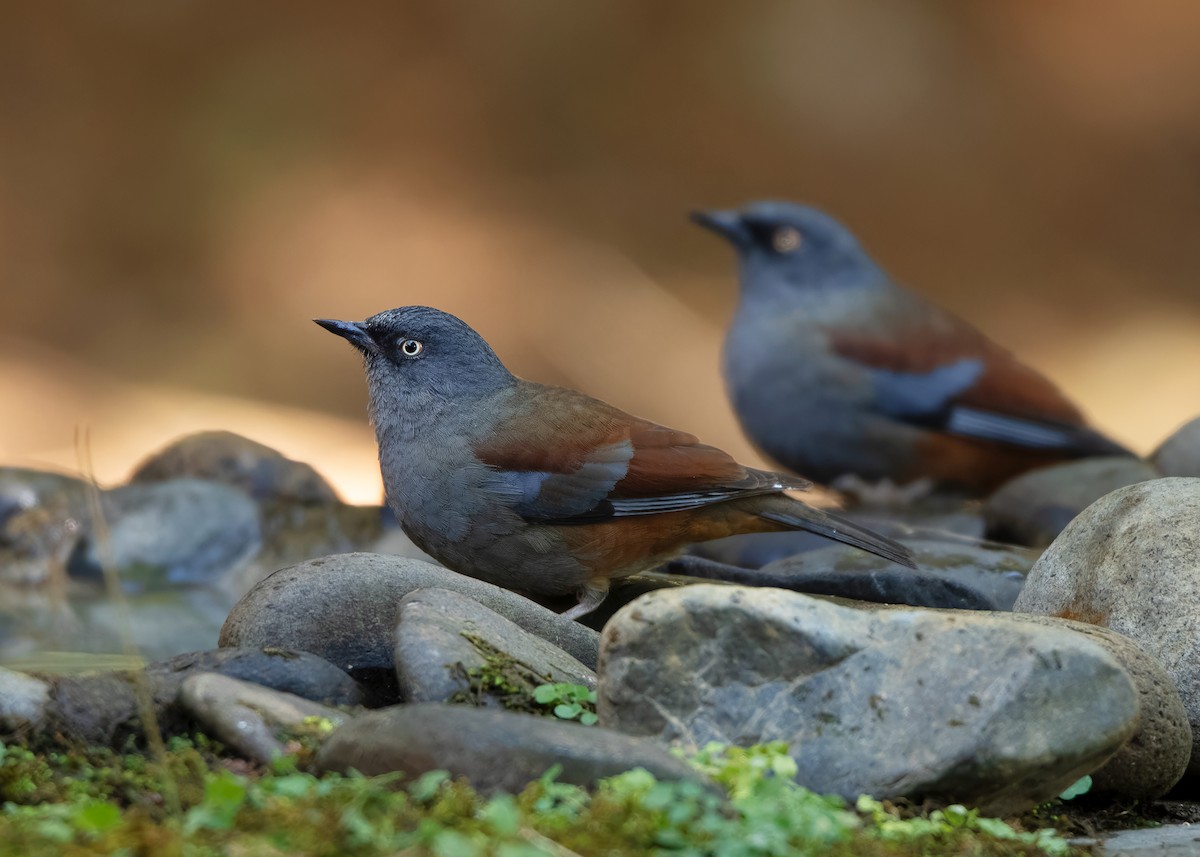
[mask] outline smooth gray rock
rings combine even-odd
[[[512,682],[526,685],[529,692],[539,684],[561,682],[585,685],[594,689],[596,685],[595,673],[570,655],[468,597],[447,589],[426,589],[413,592],[401,599],[395,638],[395,665],[402,699],[406,702],[445,702],[471,690],[469,672],[485,667],[492,655],[498,654],[511,664],[507,670],[513,674]],[[495,688],[480,688],[475,704],[502,705],[504,695]]]
[[[1017,613],[1012,618],[1081,633],[1109,652],[1131,678],[1138,693],[1139,722],[1137,729],[1126,744],[1101,768],[1092,773],[1092,794],[1108,794],[1145,801],[1153,800],[1167,794],[1185,773],[1192,751],[1192,730],[1180,696],[1161,663],[1136,645],[1130,638],[1105,627],[1047,616]]]
[[[853,798],[864,792],[879,798],[928,797],[957,800],[999,815],[1018,812],[1056,795],[1081,776],[1102,766],[1137,729],[1137,693],[1122,667],[1099,646],[1075,633],[1032,626],[1002,614],[949,614],[920,610],[858,610],[781,590],[699,585],[650,593],[619,612],[602,633],[598,709],[603,726],[696,748],[711,740],[742,745],[775,740],[787,741],[799,767],[798,782],[813,790]]]
[[[258,506],[243,493],[222,484],[192,479],[182,479],[165,482],[127,486],[104,492],[102,502],[106,523],[106,537],[102,543],[92,531],[83,533],[68,562],[68,572],[75,577],[100,579],[104,563],[110,560],[122,576],[122,583],[135,590],[177,585],[221,586],[223,579],[236,574],[263,546]]]
[[[1089,507],[1067,527],[1032,568],[1014,609],[1019,611],[1070,618],[1109,628],[1126,636],[1163,665],[1182,698],[1193,733],[1193,750],[1188,776],[1200,776],[1200,664],[1200,478],[1169,477],[1133,485],[1112,492]]]
[[[309,651],[319,655],[352,674],[371,694],[368,704],[382,705],[398,701],[398,689],[394,673],[393,640],[399,602],[413,590],[435,588],[449,589],[464,594],[567,652],[590,668],[595,665],[599,644],[598,633],[548,610],[516,594],[431,564],[405,558],[361,553],[322,557],[274,573],[259,583],[234,606],[221,630],[219,646],[268,646]]]
[[[43,726],[50,694],[50,687],[48,683],[36,677],[8,669],[0,668],[0,735],[38,731]]]
[[[182,683],[188,676],[198,673],[213,673],[329,705],[356,705],[362,702],[362,691],[348,674],[319,656],[308,652],[270,648],[225,648],[183,654],[146,666],[148,672],[172,677]]]
[[[999,488],[985,503],[983,511],[989,539],[1038,547],[1045,547],[1087,506],[1104,495],[1121,487],[1157,478],[1161,475],[1155,467],[1143,460],[1131,457],[1104,457],[1085,459],[1033,470],[1011,480]]]
[[[556,765],[562,766],[556,781],[590,787],[600,780],[641,766],[661,780],[705,781],[688,765],[655,744],[603,729],[513,712],[433,704],[395,706],[357,716],[334,733],[319,752],[316,761],[319,770],[343,772],[354,770],[369,776],[401,770],[410,779],[432,770],[445,770],[455,777],[464,777],[478,790],[487,793],[497,791],[518,792]]]
[[[303,698],[223,675],[202,672],[189,675],[182,683],[179,695],[179,704],[205,731],[254,761],[265,764],[286,753],[288,749],[279,737],[280,730],[302,729],[306,718],[315,717],[329,721],[335,727],[341,725],[347,717],[339,711]]]
[[[139,464],[130,478],[130,483],[157,482],[189,477],[222,483],[236,488],[257,500],[291,500],[307,503],[325,504],[339,502],[336,492],[310,465],[289,459],[276,450],[242,436],[226,431],[206,431],[179,438],[148,457]]]
[[[1200,477],[1200,416],[1185,424],[1165,440],[1152,455],[1151,460],[1165,476],[1188,477]]]

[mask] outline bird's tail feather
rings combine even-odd
[[[904,545],[838,515],[810,507],[797,504],[798,508],[791,508],[774,506],[763,510],[758,513],[762,518],[791,528],[804,530],[860,549],[913,569],[917,567],[911,551]]]

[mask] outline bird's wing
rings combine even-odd
[[[1087,427],[1080,412],[1047,378],[1018,361],[1012,354],[962,322],[925,329],[916,324],[897,329],[891,335],[828,333],[833,352],[866,368],[874,386],[876,407],[891,417],[948,433],[1022,447],[1086,454],[1124,453],[1123,448]]]
[[[486,440],[474,445],[475,455],[498,475],[498,490],[508,494],[515,510],[528,520],[558,523],[582,523],[616,517],[645,515],[692,509],[746,495],[807,488],[811,484],[801,479],[745,467],[717,448],[700,443],[695,436],[635,417],[599,401],[565,389],[530,385],[509,400],[509,417],[487,433]]]

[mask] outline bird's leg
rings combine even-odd
[[[868,481],[855,474],[846,474],[834,480],[830,487],[853,498],[859,505],[889,508],[896,508],[908,506],[930,494],[934,487],[933,481],[926,476],[903,485],[897,484],[886,478],[876,482]]]
[[[584,585],[581,590],[578,604],[560,614],[565,618],[572,619],[577,619],[593,611],[603,603],[609,591],[609,584],[607,580],[590,582]]]

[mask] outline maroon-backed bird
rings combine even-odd
[[[1025,470],[1078,457],[1132,454],[1087,426],[1079,410],[1048,380],[966,322],[898,285],[870,258],[846,227],[814,208],[783,202],[758,202],[737,211],[696,212],[692,219],[729,239],[739,254],[740,301],[725,340],[723,359],[727,388],[745,433],[767,456],[793,471],[830,485],[845,477],[903,483],[926,479],[942,487],[980,495]]]
[[[372,417],[388,501],[409,538],[448,568],[507,588],[550,596],[576,594],[580,602],[565,615],[580,617],[603,602],[611,580],[654,568],[680,553],[690,543],[741,533],[806,530],[914,567],[909,549],[861,526],[808,506],[782,492],[810,487],[803,479],[745,467],[720,450],[700,443],[695,436],[636,417],[582,393],[516,378],[475,331],[458,318],[435,309],[416,306],[384,311],[362,322],[316,320],[319,325],[351,342],[364,357]]]

